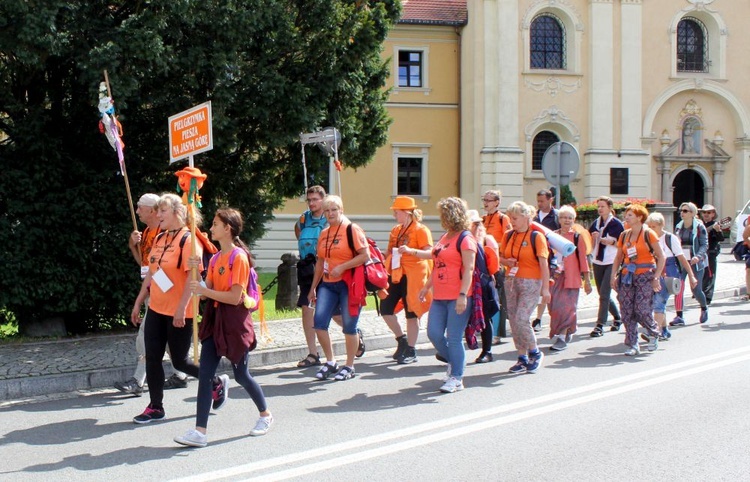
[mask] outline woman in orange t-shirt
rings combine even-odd
[[[173,365],[176,369],[198,378],[198,367],[187,359],[192,335],[193,304],[189,302],[192,293],[188,282],[192,244],[188,227],[188,212],[180,197],[174,194],[165,194],[159,199],[158,210],[159,228],[165,231],[156,238],[149,256],[149,271],[145,277],[131,313],[131,321],[135,324],[141,324],[140,312],[146,298],[150,295],[145,322],[146,366],[150,403],[143,413],[133,418],[135,423],[142,424],[166,418],[163,406],[164,373],[162,361],[168,343]],[[196,224],[200,226],[200,212],[195,209]],[[200,257],[203,251],[198,242],[196,255]],[[185,243],[180,247],[181,239],[186,236]]]
[[[429,310],[427,331],[428,337],[438,352],[439,358],[448,363],[447,379],[439,390],[445,393],[451,393],[464,389],[463,378],[466,354],[463,343],[463,336],[472,311],[472,280],[477,247],[476,240],[468,233],[463,238],[460,246],[457,246],[461,233],[465,231],[469,225],[465,200],[456,197],[442,198],[437,204],[442,226],[447,232],[437,241],[432,251],[434,264],[430,279],[420,293],[420,298],[425,299],[429,290],[433,292],[433,300]]]
[[[417,207],[414,198],[406,196],[398,196],[390,208],[398,224],[392,228],[386,253],[386,267],[389,273],[389,283],[387,294],[381,302],[381,312],[383,319],[396,337],[397,348],[392,357],[399,364],[409,364],[418,361],[415,347],[419,334],[419,318],[430,309],[431,296],[423,301],[419,299],[419,292],[426,283],[431,271],[432,234],[428,227],[422,224],[422,212]],[[395,314],[399,305],[403,306],[406,320],[406,336]]]
[[[541,294],[541,303],[546,304],[550,302],[548,257],[549,253],[546,238],[542,233],[532,234],[531,221],[535,214],[535,208],[521,201],[516,201],[509,206],[507,213],[510,218],[513,229],[507,233],[502,241],[500,263],[506,266],[505,288],[508,315],[515,346],[518,352],[518,361],[509,369],[510,373],[534,373],[542,363],[543,355],[539,348],[530,320],[530,315],[539,302]]]
[[[660,332],[653,316],[654,294],[661,290],[660,278],[665,264],[665,257],[659,243],[658,236],[644,224],[648,216],[648,212],[644,206],[631,204],[625,211],[624,218],[629,227],[619,236],[611,278],[611,287],[617,291],[623,323],[626,329],[625,343],[627,348],[624,355],[633,356],[640,354],[637,329],[638,323],[642,326],[649,340],[647,348],[651,352],[657,349]]]
[[[260,413],[260,417],[250,434],[254,436],[263,435],[270,429],[273,419],[269,410],[261,387],[248,371],[248,359],[252,332],[248,324],[252,324],[249,311],[256,301],[247,294],[249,278],[254,265],[248,247],[238,238],[244,224],[240,212],[234,209],[221,209],[216,212],[210,231],[213,241],[222,247],[211,259],[205,282],[190,281],[191,291],[208,299],[200,331],[201,345],[199,378],[195,429],[191,429],[185,435],[174,437],[175,442],[186,446],[203,447],[207,444],[206,429],[212,404],[212,391],[217,391],[223,398],[221,405],[228,397],[229,377],[224,374],[217,378],[216,371],[223,355],[227,357],[232,364],[235,380],[245,389]],[[199,258],[193,256],[190,267],[199,266]]]
[[[324,380],[335,374],[335,381],[347,380],[355,376],[353,362],[359,346],[359,337],[357,326],[361,306],[356,310],[356,314],[351,313],[349,304],[350,286],[345,279],[351,279],[349,271],[364,264],[369,260],[368,243],[364,233],[360,227],[351,223],[344,215],[343,202],[339,196],[329,195],[323,200],[323,211],[329,224],[319,235],[317,247],[317,258],[314,275],[308,299],[311,304],[315,304],[314,325],[319,343],[325,354],[327,361],[316,374],[317,379]],[[346,348],[346,364],[341,368],[336,361],[328,329],[332,315],[340,309]],[[351,250],[348,233],[351,224]]]

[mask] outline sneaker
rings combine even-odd
[[[142,396],[143,392],[143,387],[139,384],[135,378],[131,378],[126,382],[117,382],[113,385],[116,389],[124,393],[129,393],[133,395],[138,397]]]
[[[353,367],[343,366],[336,374],[334,378],[337,381],[341,381],[348,380],[355,377],[355,372]]]
[[[437,354],[436,352],[435,357],[438,361],[445,363],[448,363],[448,360],[442,356],[438,353]]]
[[[517,363],[512,366],[509,370],[510,373],[515,374],[525,373],[527,370],[528,359],[525,355],[518,358]]]
[[[339,371],[339,366],[337,363],[331,364],[326,362],[316,374],[316,378],[319,380],[326,380],[332,375]]]
[[[133,418],[133,422],[137,424],[146,424],[151,422],[165,419],[165,413],[164,409],[152,409],[150,403],[143,413]]]
[[[485,363],[489,363],[493,361],[493,353],[489,352],[482,351],[479,356],[475,359],[475,363],[481,364]]]
[[[451,367],[450,363],[448,363],[446,372],[442,378],[441,377],[441,381],[446,382],[451,379]]]
[[[228,394],[229,383],[229,379],[228,375],[224,374],[219,376],[219,384],[214,386],[213,395],[213,402],[212,406],[213,410],[218,410],[222,408],[225,404],[229,397]]]
[[[530,354],[528,358],[529,362],[527,363],[526,368],[527,373],[535,373],[536,371],[541,365],[544,358],[544,354],[539,350],[537,348],[537,353],[533,354]]]
[[[196,447],[201,448],[207,446],[207,435],[201,433],[194,429],[190,429],[185,435],[174,437],[174,441],[179,444],[186,446]]]
[[[567,347],[567,342],[566,342],[564,337],[562,337],[558,336],[555,342],[550,348],[551,351],[559,352],[565,350]]]
[[[649,352],[652,352],[658,349],[658,337],[656,336],[649,336],[648,339],[648,343],[646,347]]]
[[[172,374],[169,378],[165,380],[164,387],[165,390],[174,389],[186,388],[188,385],[187,379],[183,379],[179,378],[176,374]]]
[[[621,326],[621,322],[619,320],[615,320],[610,328],[609,332],[619,332]]]
[[[537,319],[539,318],[533,320],[532,325],[533,331],[539,333],[537,332],[541,332],[542,328],[542,324],[541,319]]]
[[[397,364],[410,364],[418,361],[416,351],[414,347],[407,346],[407,347],[401,355],[397,360]]]
[[[685,321],[682,317],[676,316],[669,324],[669,326],[685,326]]]
[[[603,336],[603,325],[597,324],[593,330],[590,334],[590,337],[599,337]]]
[[[498,336],[493,336],[492,343],[493,346],[503,344],[502,337]]]
[[[701,324],[704,324],[708,322],[708,314],[707,310],[702,310],[700,315],[700,319],[699,320]]]
[[[359,342],[358,347],[356,354],[355,353],[356,358],[360,358],[365,354],[366,350],[366,348],[362,331],[358,328],[356,333],[360,336],[358,338]]]
[[[464,389],[464,384],[463,386],[462,380],[456,379],[455,377],[451,377],[441,386],[440,391],[444,393],[453,393],[457,391],[460,391]]]
[[[397,347],[392,356],[392,359],[398,361],[403,355],[405,351],[408,347],[408,343],[405,335],[401,335],[400,337],[396,338],[397,343]]]
[[[624,353],[624,355],[629,356],[635,356],[640,355],[640,349],[638,345],[636,344],[637,345],[628,347]]]
[[[569,333],[565,335],[565,343],[567,344],[571,342],[573,338],[573,335]]]
[[[270,429],[274,421],[273,416],[268,416],[266,417],[260,417],[256,423],[254,427],[250,432],[250,436],[261,436],[266,434]]]
[[[666,326],[663,328],[662,328],[660,341],[667,341],[671,338],[672,334],[668,329]]]

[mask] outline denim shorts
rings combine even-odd
[[[653,311],[656,313],[666,313],[666,305],[670,296],[666,286],[663,276],[660,280],[661,290],[658,292],[654,293],[653,304]]]

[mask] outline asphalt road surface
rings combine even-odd
[[[390,360],[390,351],[369,352],[356,366],[357,378],[343,382],[314,380],[314,371],[275,367],[254,371],[266,393],[276,423],[265,437],[248,437],[258,413],[243,389],[232,382],[228,404],[209,418],[209,446],[201,449],[182,448],[171,440],[194,425],[196,382],[187,389],[165,392],[166,420],[139,427],[130,420],[148,404],[148,398],[128,398],[112,390],[4,406],[0,411],[0,480],[300,480],[331,481],[624,480],[750,480],[750,304],[728,299],[711,307],[710,326],[697,325],[697,309],[687,311],[688,326],[673,329],[674,337],[654,352],[631,358],[622,355],[624,334],[607,332],[603,338],[588,338],[591,323],[583,325],[567,352],[549,355],[547,338],[539,338],[547,356],[537,374],[511,375],[506,372],[516,359],[511,343],[495,347],[495,362],[484,365],[472,364],[479,351],[469,352],[464,391],[448,395],[438,392],[445,367],[435,359],[429,345],[421,346],[419,363],[400,367]]]

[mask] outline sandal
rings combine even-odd
[[[302,368],[321,365],[320,359],[319,355],[310,353],[302,360],[298,362],[297,367]]]
[[[592,332],[590,333],[590,337],[599,337],[603,336],[603,325],[597,324]]]
[[[348,380],[355,377],[354,367],[343,366],[335,376],[334,379],[338,381]]]
[[[619,332],[620,328],[622,323],[620,321],[616,320],[615,320],[610,328],[609,332]]]
[[[356,358],[361,358],[365,353],[366,349],[363,335],[361,330],[357,328],[357,332],[359,341],[358,348],[356,354],[355,353]]]

